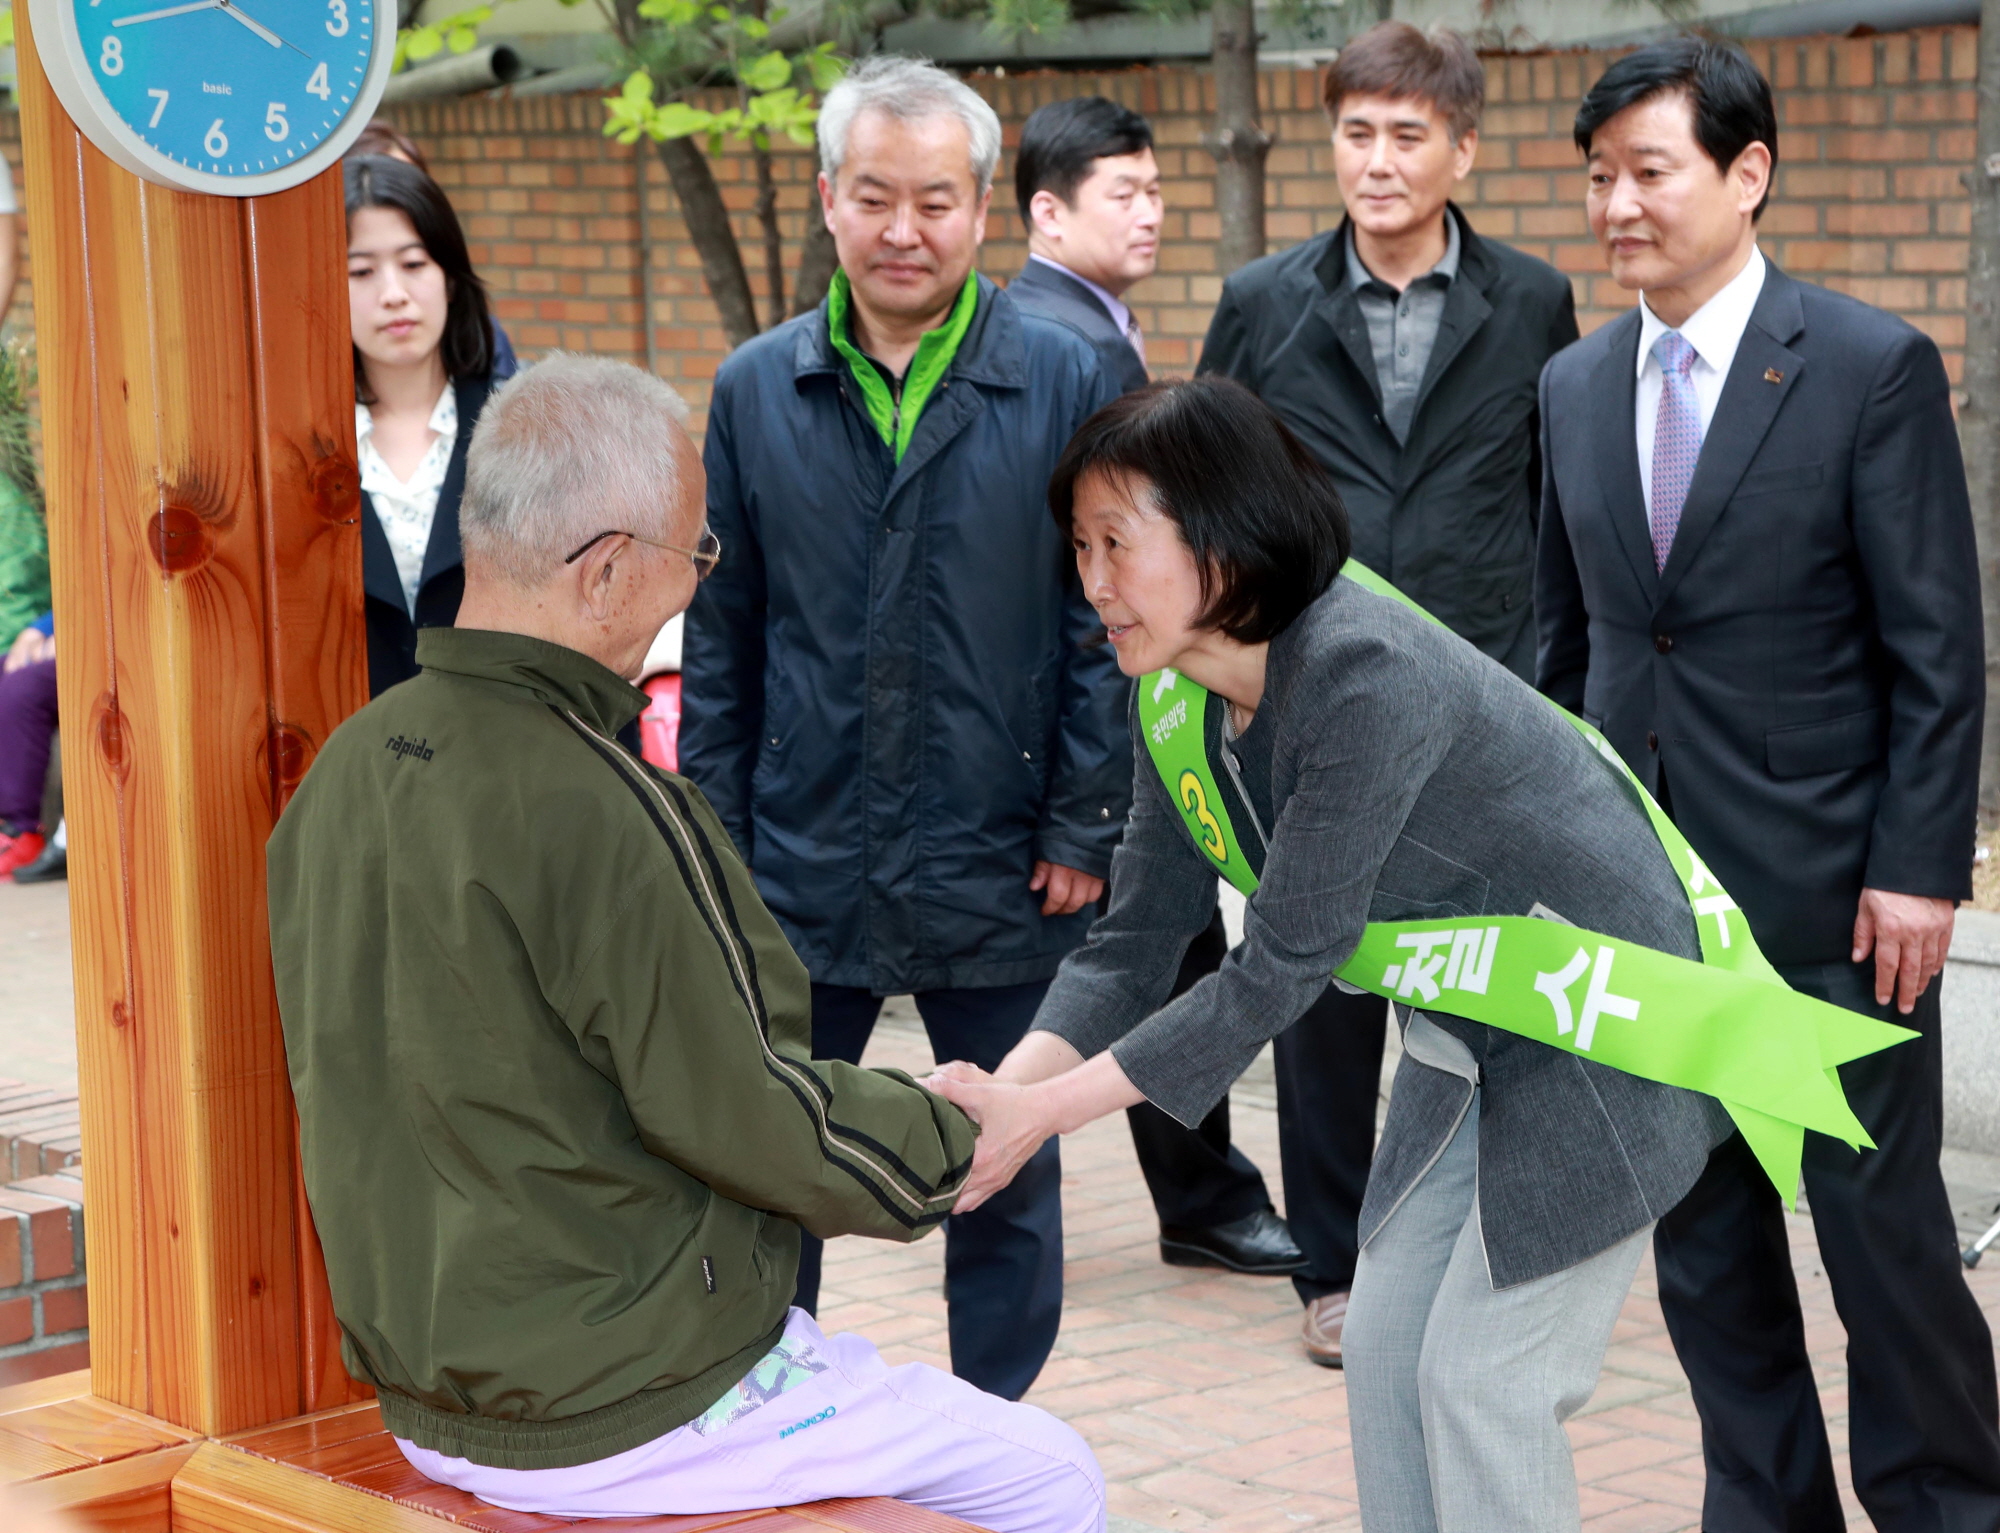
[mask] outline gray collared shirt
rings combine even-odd
[[[1426,274],[1415,279],[1400,293],[1370,272],[1358,255],[1350,229],[1347,245],[1347,275],[1368,327],[1383,405],[1383,417],[1400,444],[1406,439],[1417,398],[1437,336],[1450,283],[1454,280],[1460,259],[1461,237],[1456,218],[1446,211],[1447,247],[1442,259]]]

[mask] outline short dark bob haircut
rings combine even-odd
[[[1174,522],[1200,573],[1204,610],[1196,623],[1245,644],[1268,642],[1288,627],[1336,578],[1352,549],[1349,519],[1331,477],[1270,408],[1244,387],[1220,376],[1160,382],[1125,395],[1093,414],[1067,445],[1052,478],[1049,495],[1052,513],[1065,534],[1071,534],[1078,481],[1093,473],[1146,481],[1156,508]]]
[[[1016,160],[1016,194],[1022,218],[1032,230],[1031,201],[1037,192],[1047,190],[1067,206],[1073,206],[1077,190],[1090,176],[1096,159],[1134,155],[1153,147],[1153,136],[1146,118],[1100,95],[1066,99],[1039,107],[1025,122]]]
[[[1578,149],[1588,156],[1596,132],[1620,112],[1667,92],[1685,95],[1690,105],[1695,140],[1724,174],[1751,143],[1766,144],[1774,169],[1779,155],[1774,103],[1769,83],[1740,48],[1707,38],[1686,36],[1655,43],[1615,61],[1585,96],[1574,121],[1573,136]],[[1752,217],[1759,219],[1769,200],[1769,187]]]
[[[440,343],[440,357],[449,378],[454,381],[487,377],[493,368],[493,347],[490,317],[484,287],[473,269],[462,229],[445,194],[429,176],[405,162],[382,155],[349,157],[343,164],[346,214],[350,222],[359,208],[390,208],[405,214],[432,260],[441,268],[447,280],[448,308]],[[360,350],[352,352],[356,395],[363,405],[375,402],[368,389]]]

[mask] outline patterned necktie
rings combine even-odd
[[[1126,338],[1143,366],[1146,361],[1146,350],[1141,330],[1135,315],[1128,310],[1126,326]]]
[[[1657,571],[1667,563],[1702,445],[1702,426],[1690,372],[1698,353],[1677,331],[1667,331],[1655,343],[1652,351],[1662,370],[1662,388],[1657,414],[1652,463],[1650,522]]]

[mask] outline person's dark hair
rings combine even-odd
[[[1092,415],[1069,442],[1052,477],[1049,493],[1051,511],[1065,534],[1071,533],[1078,481],[1092,473],[1127,476],[1150,485],[1154,505],[1176,525],[1199,570],[1205,608],[1197,623],[1243,643],[1267,642],[1285,629],[1331,584],[1350,554],[1351,532],[1347,514],[1330,475],[1264,402],[1232,380],[1213,375],[1158,383],[1127,394]]]
[[[1022,219],[1032,228],[1030,206],[1036,192],[1047,190],[1069,206],[1098,158],[1134,155],[1153,146],[1152,130],[1144,117],[1104,97],[1091,96],[1068,99],[1039,107],[1025,122],[1016,158],[1016,193]]]
[[[448,308],[440,343],[440,357],[451,380],[486,377],[493,368],[492,328],[484,286],[473,269],[461,225],[442,189],[425,173],[402,161],[381,156],[365,156],[344,160],[345,208],[350,223],[357,209],[371,207],[390,208],[404,213],[433,261],[443,270],[447,280]],[[367,388],[361,353],[355,348],[353,362],[357,398],[363,403],[374,402]]]
[[[1685,94],[1691,109],[1694,137],[1706,154],[1725,174],[1750,143],[1766,144],[1774,167],[1778,159],[1778,134],[1772,93],[1768,81],[1739,47],[1705,38],[1685,36],[1650,45],[1615,61],[1587,92],[1574,121],[1573,136],[1578,149],[1588,156],[1596,132],[1620,112],[1663,93]],[[1752,217],[1760,217],[1769,200],[1769,187]]]
[[[1329,116],[1337,120],[1341,101],[1348,95],[1428,100],[1445,119],[1454,144],[1478,127],[1485,99],[1485,73],[1475,52],[1460,34],[1438,26],[1425,32],[1406,22],[1388,21],[1374,26],[1342,47],[1327,71],[1322,84],[1323,103]]]
[[[367,124],[349,148],[346,157],[382,156],[403,159],[425,173],[430,174],[426,156],[415,142],[393,123],[382,117],[376,117]]]

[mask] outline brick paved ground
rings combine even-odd
[[[67,884],[63,882],[24,886],[0,877],[0,1077],[47,1086],[70,1085],[76,1078]]]
[[[1342,1375],[1308,1364],[1298,1349],[1299,1307],[1288,1282],[1168,1268],[1157,1261],[1156,1230],[1122,1120],[1115,1117],[1064,1140],[1067,1305],[1054,1356],[1028,1398],[1071,1421],[1092,1443],[1111,1483],[1113,1515],[1134,1524],[1193,1533],[1283,1533],[1305,1527],[1358,1528]],[[1586,1525],[1596,1533],[1664,1533],[1697,1528],[1702,1476],[1693,1408],[1657,1308],[1648,1260],[1625,1307],[1597,1394],[1572,1426]],[[821,1320],[830,1329],[863,1330],[894,1360],[946,1364],[941,1242],[935,1238],[907,1247],[853,1239],[835,1242],[826,1265]],[[1844,1339],[1805,1216],[1792,1219],[1793,1245],[1811,1344],[1838,1453],[1845,1448]],[[1266,1066],[1253,1071],[1233,1096],[1234,1133],[1279,1194],[1275,1121]],[[867,1060],[921,1071],[930,1060],[921,1028],[891,1005]],[[1999,1259],[1971,1279],[1989,1316],[2000,1316]],[[1847,1490],[1842,1468],[1851,1526],[1868,1526]]]
[[[1115,1533],[1284,1533],[1308,1527],[1358,1529],[1342,1375],[1307,1364],[1297,1349],[1298,1305],[1287,1282],[1168,1268],[1158,1262],[1152,1218],[1122,1121],[1113,1118],[1064,1142],[1068,1297],[1056,1352],[1029,1398],[1073,1422],[1092,1443],[1111,1482]],[[1702,1477],[1692,1407],[1657,1311],[1648,1265],[1627,1302],[1599,1392],[1572,1426],[1587,1524],[1596,1533],[1663,1533],[1696,1528]],[[60,1083],[74,1078],[64,886],[21,889],[0,879],[0,1076]],[[827,1262],[822,1321],[869,1334],[892,1360],[946,1364],[941,1241],[934,1237],[911,1247],[851,1239],[835,1243]],[[1806,1219],[1791,1221],[1812,1346],[1838,1450],[1845,1445],[1843,1338]],[[1235,1134],[1282,1198],[1267,1062],[1259,1062],[1234,1094]],[[1965,1229],[1975,1229],[2000,1201],[2000,1176],[2000,1164],[1955,1156],[1947,1164]],[[923,1070],[930,1052],[907,1006],[891,1003],[868,1060]],[[1971,1280],[1989,1316],[2000,1317],[2000,1257]],[[1849,1497],[1850,1523],[1867,1526]]]

